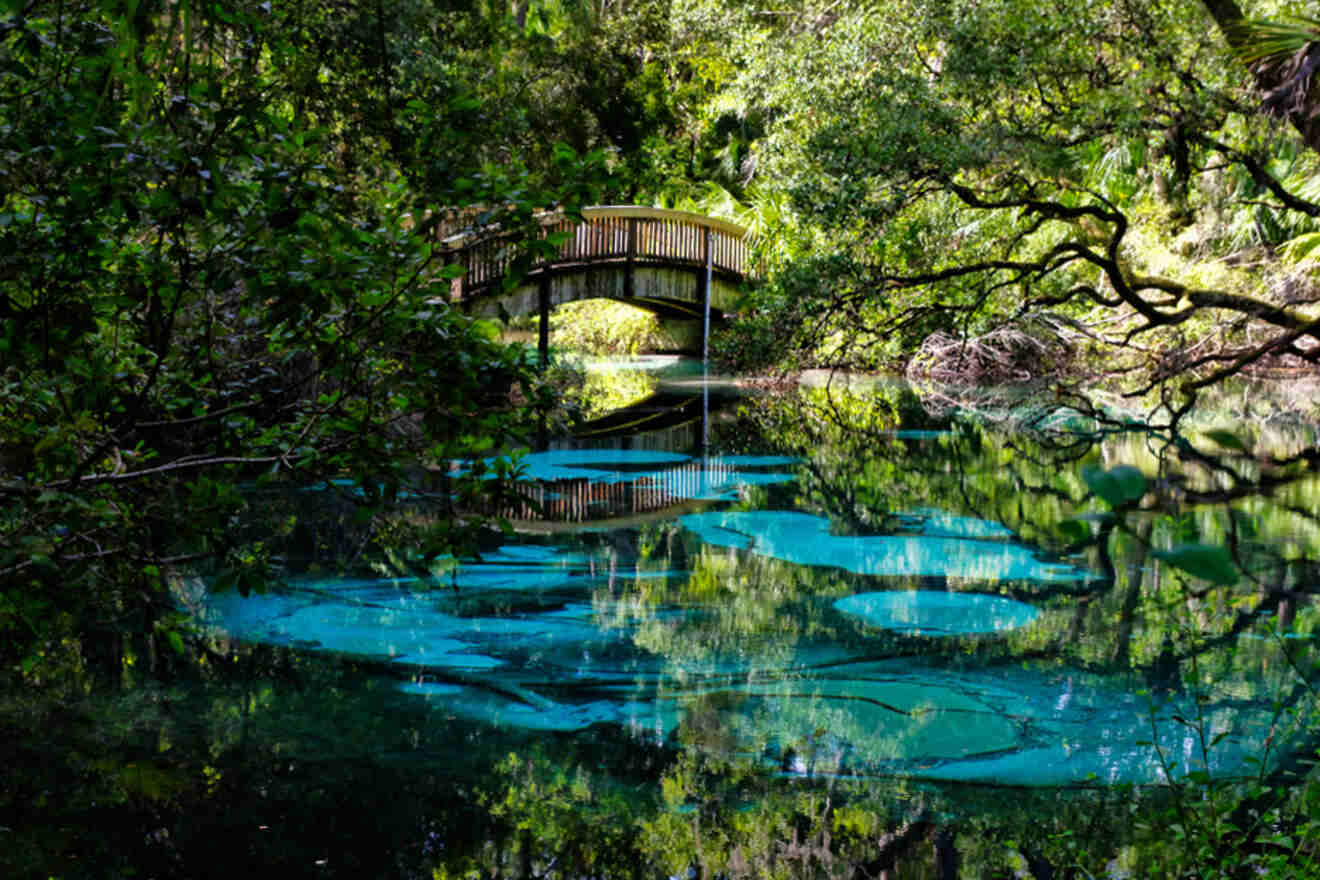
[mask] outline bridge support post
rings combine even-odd
[[[699,284],[703,308],[702,355],[703,366],[708,360],[710,328],[710,314],[711,292],[713,277],[713,253],[712,242],[713,232],[708,226],[704,231],[703,251],[704,267]]]
[[[626,260],[624,284],[624,297],[628,299],[634,298],[636,294],[635,283],[635,265],[637,249],[637,229],[638,219],[630,216],[627,220]]]
[[[549,353],[549,313],[551,305],[551,278],[549,270],[546,266],[542,271],[538,287],[538,304],[539,316],[538,339],[538,349],[539,369],[543,372],[548,367]]]

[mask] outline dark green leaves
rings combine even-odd
[[[1199,543],[1181,545],[1168,550],[1156,550],[1152,552],[1156,557],[1188,573],[1218,585],[1229,586],[1237,583],[1240,576],[1228,550],[1222,546]]]
[[[1138,468],[1128,465],[1121,465],[1107,471],[1095,466],[1083,467],[1081,474],[1084,481],[1092,493],[1112,507],[1119,508],[1139,502],[1146,492],[1147,484],[1146,478]]]
[[[1239,452],[1247,452],[1247,447],[1243,440],[1236,434],[1225,429],[1215,429],[1203,432],[1204,436],[1224,448]]]

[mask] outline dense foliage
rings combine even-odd
[[[698,0],[453,2],[329,0],[11,0],[0,7],[0,504],[0,866],[24,874],[182,870],[180,853],[209,853],[201,828],[224,827],[228,805],[312,816],[282,859],[306,873],[318,818],[349,835],[378,821],[395,848],[471,874],[564,869],[617,875],[639,851],[658,872],[830,874],[848,857],[875,874],[927,838],[941,859],[955,848],[934,807],[891,822],[905,788],[786,792],[762,773],[710,752],[651,753],[646,766],[601,769],[597,754],[499,754],[489,743],[464,754],[423,718],[388,733],[490,770],[479,790],[395,767],[404,800],[451,799],[462,806],[433,834],[477,841],[440,857],[387,820],[397,798],[382,789],[356,813],[340,805],[362,787],[351,766],[309,806],[287,778],[322,780],[300,763],[318,734],[285,732],[287,705],[352,715],[354,736],[386,736],[379,707],[342,699],[337,686],[362,671],[259,648],[223,658],[178,615],[170,589],[199,574],[247,594],[302,566],[431,572],[480,547],[490,521],[463,515],[508,490],[509,463],[452,471],[450,461],[523,446],[558,395],[525,351],[450,305],[454,277],[440,239],[492,223],[517,232],[533,254],[536,212],[611,201],[661,204],[731,217],[754,230],[763,278],[715,350],[736,367],[897,366],[930,378],[1069,379],[1110,429],[1136,411],[1099,406],[1093,380],[1100,375],[1179,420],[1199,390],[1244,371],[1311,368],[1319,359],[1318,25],[1273,4],[981,0],[873,2]],[[1160,622],[1077,664],[1152,675],[1184,612],[1221,616],[1182,647],[1188,665],[1265,612],[1289,627],[1314,578],[1314,443],[1258,444],[1240,429],[1163,436],[1157,453],[1128,450],[1146,473],[1112,468],[1088,445],[1060,467],[1030,445],[971,428],[952,436],[959,468],[942,455],[918,475],[890,432],[937,420],[905,397],[879,412],[845,413],[817,394],[745,418],[789,456],[824,450],[801,474],[801,501],[846,529],[875,530],[897,508],[957,502],[1058,553],[1091,553],[1111,579],[1050,633],[1060,644],[1100,617]],[[1263,776],[1248,786],[1169,785],[1179,838],[1145,826],[1124,852],[1172,874],[1247,871],[1238,855],[1284,877],[1316,853],[1315,788]],[[784,651],[797,633],[756,631],[764,605],[837,589],[768,562],[750,583],[731,583],[715,554],[690,559],[672,527],[639,536],[693,564],[689,581],[637,593],[654,611],[670,588],[709,593],[714,612],[691,627],[647,626],[645,645],[669,659],[741,646]],[[1107,871],[1117,843],[1098,831],[1086,851],[1072,844],[1069,811],[1029,838],[999,841],[993,828],[961,852],[988,872]],[[120,810],[135,843],[10,832],[31,812],[57,825]],[[193,725],[172,714],[171,675],[204,682]],[[1274,498],[1249,515],[1184,510],[1249,497],[1263,486]],[[145,706],[100,702],[99,685],[144,682]],[[369,846],[345,874],[403,871]],[[613,324],[594,342],[617,348],[655,329]],[[1162,583],[1142,580],[1151,554],[1175,574]],[[698,713],[678,744],[707,745]],[[244,854],[213,852],[207,858],[241,872]],[[1118,824],[1129,806],[1119,795],[1105,814]]]
[[[749,330],[774,327],[774,344],[794,346],[825,362],[850,364],[889,360],[936,377],[1038,378],[1069,370],[1120,377],[1131,391],[1178,376],[1188,392],[1245,369],[1302,365],[1315,360],[1312,264],[1302,257],[1314,242],[1316,156],[1308,138],[1315,107],[1307,78],[1315,25],[1242,23],[1240,16],[1276,16],[1271,5],[1121,3],[1042,8],[1028,3],[917,3],[850,6],[808,3],[774,16],[752,6],[730,5],[736,58],[712,103],[755,125],[739,193],[779,231],[763,247],[776,279],[756,295]],[[801,278],[806,253],[817,262],[814,285]],[[1283,120],[1260,110],[1267,93]],[[1292,97],[1282,109],[1281,79]]]
[[[501,107],[482,75],[509,35],[504,18],[414,4],[380,5],[17,3],[0,23],[0,169],[5,181],[0,223],[3,394],[0,398],[3,517],[0,521],[0,627],[10,633],[0,655],[31,670],[50,641],[68,630],[113,645],[124,628],[152,640],[169,605],[164,586],[173,566],[210,566],[224,585],[258,589],[277,572],[278,538],[297,529],[296,519],[261,523],[248,516],[247,489],[274,481],[302,486],[336,478],[369,559],[385,550],[378,516],[404,492],[426,489],[424,474],[464,454],[517,444],[532,420],[510,402],[537,403],[531,368],[521,349],[500,345],[493,326],[469,319],[448,306],[452,268],[434,243],[440,231],[476,220],[517,225],[552,203],[568,209],[595,200],[604,175],[600,153],[582,157],[569,146],[521,151],[525,131],[501,129],[528,107]],[[471,545],[473,530],[448,519],[420,545],[424,560]]]

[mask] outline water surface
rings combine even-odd
[[[590,811],[618,784],[632,794],[611,808],[658,865],[701,859],[704,843],[675,844],[689,813],[717,822],[746,850],[737,811],[780,817],[798,792],[827,791],[884,821],[1020,822],[1014,811],[1025,796],[1104,800],[1116,786],[1158,786],[1196,774],[1243,779],[1273,771],[1309,736],[1313,698],[1299,670],[1308,668],[1315,610],[1293,587],[1316,537],[1314,481],[1307,475],[1231,506],[1191,500],[1223,476],[1185,466],[1141,428],[1108,433],[1074,413],[1032,418],[1055,432],[1040,434],[888,384],[840,396],[836,388],[737,397],[728,385],[683,378],[583,439],[563,439],[521,458],[529,505],[503,511],[514,528],[499,544],[435,577],[385,578],[297,573],[284,588],[262,596],[206,595],[195,608],[207,628],[239,644],[271,646],[315,662],[356,663],[344,687],[361,687],[412,719],[419,742],[478,742],[509,754],[514,782],[483,809],[516,823],[541,814],[532,778],[560,778],[554,801]],[[1121,464],[1137,467],[1152,487],[1143,504],[1115,515],[1085,475]],[[1220,586],[1175,551],[1188,547],[1227,547],[1239,582]],[[555,773],[582,774],[581,749],[596,750],[601,764],[580,787]],[[503,785],[490,763],[476,762],[471,786]],[[1271,440],[1280,451],[1307,439],[1284,428]],[[1182,507],[1167,506],[1160,485],[1176,487]],[[454,862],[490,864],[480,847]],[[653,430],[628,434],[629,418]]]

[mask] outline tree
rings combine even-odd
[[[1127,2],[1047,11],[1005,0],[989,4],[912,4],[902,9],[857,9],[761,61],[760,79],[781,75],[773,131],[760,146],[762,174],[791,195],[803,237],[830,247],[846,264],[821,280],[824,293],[798,309],[799,345],[855,359],[860,345],[909,360],[922,340],[957,342],[927,350],[941,358],[963,356],[974,339],[1006,361],[1005,377],[1024,365],[1039,373],[1038,346],[1017,343],[1024,335],[1056,347],[1089,379],[1101,364],[1134,395],[1176,384],[1188,394],[1262,364],[1313,364],[1319,359],[1311,280],[1275,256],[1289,239],[1313,229],[1320,205],[1305,185],[1317,158],[1305,143],[1257,112],[1256,87],[1215,25],[1231,26],[1224,8]],[[1167,396],[1169,412],[1183,412],[1190,397]],[[822,79],[804,71],[829,69]]]
[[[448,306],[454,272],[433,240],[444,208],[516,225],[553,202],[571,211],[591,195],[600,178],[600,161],[560,149],[536,171],[509,157],[498,170],[481,165],[484,129],[464,127],[483,107],[442,62],[446,27],[472,26],[472,20],[438,15],[415,49],[436,48],[429,67],[405,69],[401,30],[418,8],[355,5],[177,4],[99,0],[56,4],[32,0],[0,20],[0,173],[6,181],[0,211],[0,427],[0,629],[8,634],[0,656],[34,669],[44,645],[71,631],[115,670],[122,631],[181,643],[169,625],[168,577],[181,569],[213,571],[221,586],[260,590],[278,570],[279,539],[296,525],[253,510],[250,489],[273,483],[290,487],[351,481],[338,495],[360,524],[368,551],[385,551],[384,514],[459,456],[517,444],[533,421],[506,393],[535,405],[539,393],[522,350],[499,345],[492,328]],[[416,541],[417,563],[470,548],[480,523],[455,520],[451,501],[495,490],[480,469],[433,494],[442,511],[439,527]]]

